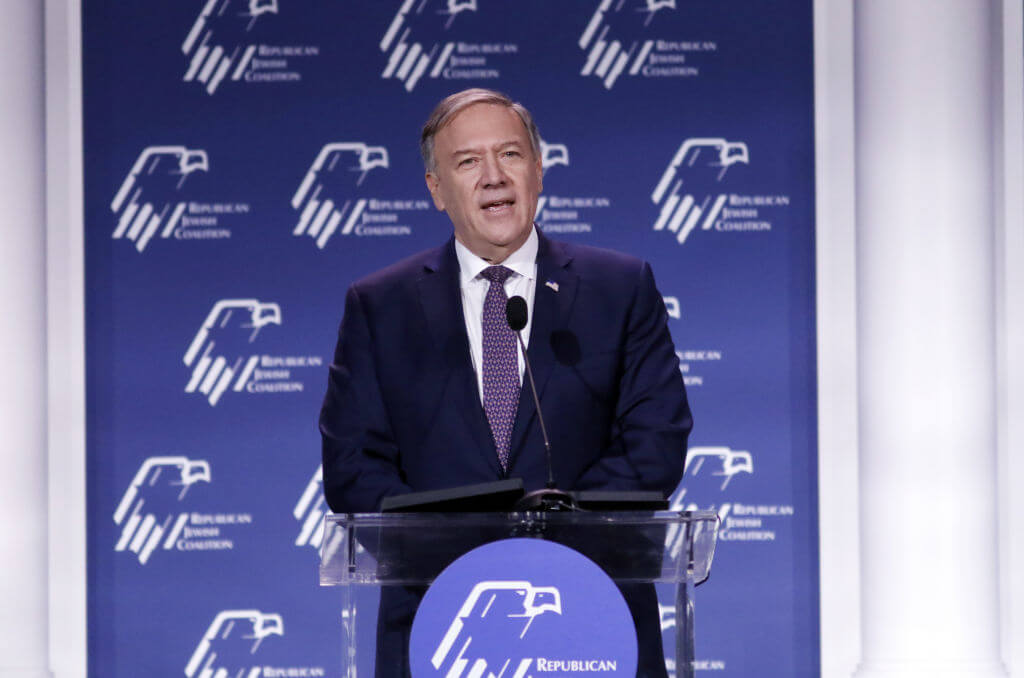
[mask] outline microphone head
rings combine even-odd
[[[526,326],[528,318],[528,313],[527,304],[524,298],[517,295],[508,299],[506,305],[506,318],[509,326],[512,330],[517,332],[521,330]]]

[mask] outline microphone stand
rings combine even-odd
[[[548,477],[545,489],[535,490],[526,494],[516,502],[514,510],[520,512],[535,511],[546,512],[579,510],[575,499],[567,492],[557,489],[554,477],[550,443],[540,406],[539,399],[535,386],[535,382],[524,342],[521,336],[521,332],[518,328],[515,332],[524,357],[524,362],[542,433],[547,463]]]

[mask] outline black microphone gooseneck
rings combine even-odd
[[[509,298],[506,304],[506,318],[509,326],[514,332],[521,348],[544,443],[548,476],[546,489],[533,491],[524,496],[517,504],[517,510],[532,510],[549,511],[576,510],[576,502],[569,494],[556,488],[550,442],[547,432],[526,347],[520,332],[527,325],[528,313],[527,302],[519,295]]]

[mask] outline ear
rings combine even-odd
[[[440,184],[439,180],[435,174],[431,172],[427,172],[425,175],[425,181],[436,208],[439,211],[444,211],[445,207],[443,199],[440,192],[439,184]]]
[[[537,187],[537,193],[540,194],[543,190],[543,170],[542,161],[539,157],[536,161],[535,170],[536,168],[538,186]]]

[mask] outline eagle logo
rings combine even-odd
[[[259,361],[259,355],[248,355],[259,331],[268,324],[281,325],[281,310],[278,304],[271,302],[261,302],[255,299],[227,299],[216,302],[190,344],[183,359],[184,364],[192,369],[190,378],[185,388],[186,393],[198,392],[206,397],[211,406],[215,406],[223,394],[229,387],[237,392],[244,389]]]
[[[181,200],[179,192],[188,176],[196,171],[209,172],[209,159],[206,151],[178,145],[148,146],[141,152],[113,198],[110,207],[116,218],[117,224],[112,235],[114,239],[126,239],[133,242],[137,251],[142,252],[153,237],[159,233],[161,238],[170,238],[186,207],[185,201]]]
[[[717,463],[720,467],[711,474],[724,477],[720,490],[725,490],[734,475],[741,473],[753,474],[753,464],[751,452],[742,450],[735,450],[722,446],[712,447],[694,447],[689,450],[684,467],[684,474],[689,473],[694,476],[701,472],[705,464],[711,465]]]
[[[628,4],[623,0],[601,0],[578,41],[579,48],[588,54],[580,75],[600,78],[606,89],[611,89],[617,79],[624,71],[634,76],[640,70],[653,45],[653,40],[638,41],[621,39],[621,34],[632,29],[642,30],[648,26],[657,12],[663,9],[676,10],[676,0],[634,0]],[[633,17],[643,18],[642,22]],[[634,27],[633,23],[641,24]]]
[[[211,96],[227,76],[235,82],[242,78],[257,49],[249,34],[260,16],[279,13],[278,0],[207,0],[181,45],[182,52],[189,61],[183,81],[200,83]]]
[[[662,207],[653,228],[657,231],[667,230],[675,235],[679,244],[683,244],[699,224],[702,230],[711,229],[725,204],[727,196],[721,192],[720,184],[729,168],[738,163],[746,165],[750,162],[749,150],[745,142],[731,142],[721,138],[689,138],[682,143],[659,180],[651,196],[651,202]]]
[[[546,174],[550,168],[559,165],[569,167],[569,152],[566,144],[552,143],[548,143],[542,139],[540,141],[540,154],[542,162],[542,173]],[[547,204],[547,196],[541,195],[538,200],[535,216],[536,221],[541,221],[544,209]]]
[[[190,459],[184,456],[155,456],[145,460],[136,473],[118,505],[113,516],[115,524],[122,526],[120,537],[115,547],[116,551],[129,550],[136,555],[141,565],[145,564],[162,541],[165,549],[172,548],[188,519],[187,512],[177,512],[177,506],[192,485],[200,482],[211,483],[210,465],[206,460]]]
[[[299,218],[292,235],[313,237],[318,248],[322,250],[344,220],[342,235],[351,233],[366,207],[367,199],[354,200],[348,194],[353,187],[359,187],[372,169],[389,167],[388,153],[385,147],[368,145],[361,142],[327,143],[320,151],[302,181],[291,201],[292,208],[299,212]]]
[[[566,145],[562,144],[547,143],[543,139],[540,141],[542,162],[542,169],[545,173],[550,168],[556,165],[569,166],[569,153]]]
[[[488,580],[477,583],[470,592],[451,623],[431,658],[431,665],[448,678],[459,678],[468,670],[468,676],[487,678],[523,678],[533,659],[520,655],[519,645],[537,618],[547,613],[562,614],[561,594],[555,586],[533,586],[529,581]],[[480,648],[501,648],[496,652],[486,652]]]
[[[185,674],[188,678],[212,676],[243,676],[255,678],[261,675],[261,668],[252,666],[254,655],[265,638],[271,635],[284,636],[284,627],[281,615],[274,613],[266,613],[253,609],[224,610],[217,614],[194,651],[185,669]]]
[[[436,16],[446,17],[442,27],[444,31],[450,29],[456,17],[464,11],[476,12],[478,8],[477,0],[438,0],[431,10],[426,10],[431,0],[402,0],[398,10],[379,44],[380,51],[389,55],[381,77],[385,79],[395,78],[403,83],[406,90],[411,92],[421,77],[429,72],[429,77],[437,78],[454,50],[457,43],[449,41],[442,47],[440,43],[428,43],[410,39],[413,32],[422,29],[428,31],[436,25]]]

